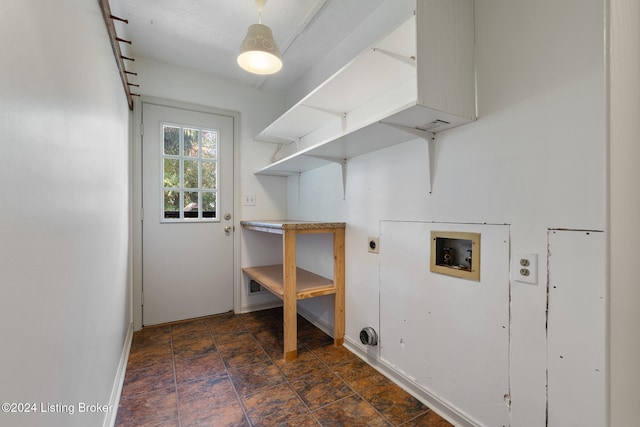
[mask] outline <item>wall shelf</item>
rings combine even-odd
[[[296,268],[296,298],[297,300],[327,295],[336,294],[336,288],[332,280],[300,268]],[[282,299],[284,299],[284,287],[283,264],[243,268],[243,272],[250,278],[256,281],[272,293]]]
[[[286,176],[300,173],[335,162],[346,164],[347,159],[411,140],[419,137],[428,142],[433,141],[433,134],[475,120],[474,21],[472,0],[417,0],[415,13],[396,29],[359,55],[292,107],[256,136],[256,140],[281,144],[295,143],[296,152],[257,171],[256,174]],[[346,168],[342,167],[343,182],[346,182]]]
[[[334,342],[336,346],[341,346],[344,340],[345,322],[344,307],[345,269],[344,252],[345,231],[346,223],[338,223],[288,221],[241,221],[242,227],[247,230],[277,234],[283,235],[283,264],[248,267],[243,268],[244,274],[284,301],[284,360],[292,360],[297,358],[297,300],[327,295],[334,295]],[[333,234],[333,247],[334,269],[333,280],[324,277],[297,267],[296,262],[296,235],[301,234],[323,234]]]

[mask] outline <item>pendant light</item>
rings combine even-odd
[[[259,14],[259,23],[249,26],[247,34],[240,47],[240,53],[237,59],[238,64],[247,71],[255,74],[264,75],[272,74],[278,72],[282,67],[282,62],[280,52],[273,37],[271,29],[267,26],[261,23],[261,14],[266,0],[256,0]]]

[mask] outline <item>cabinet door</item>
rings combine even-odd
[[[606,426],[606,383],[605,379],[606,323],[605,237],[603,232],[552,230],[549,234],[548,264],[549,268],[548,317],[548,426]]]

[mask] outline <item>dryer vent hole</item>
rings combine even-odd
[[[360,339],[362,343],[362,344],[367,345],[375,346],[378,342],[378,337],[376,331],[371,327],[366,327],[361,330],[360,335]]]

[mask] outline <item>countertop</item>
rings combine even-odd
[[[346,228],[346,223],[342,222],[303,221],[292,220],[251,220],[247,221],[241,221],[241,226],[248,228],[261,228],[281,230],[301,230],[324,229],[333,229]]]

